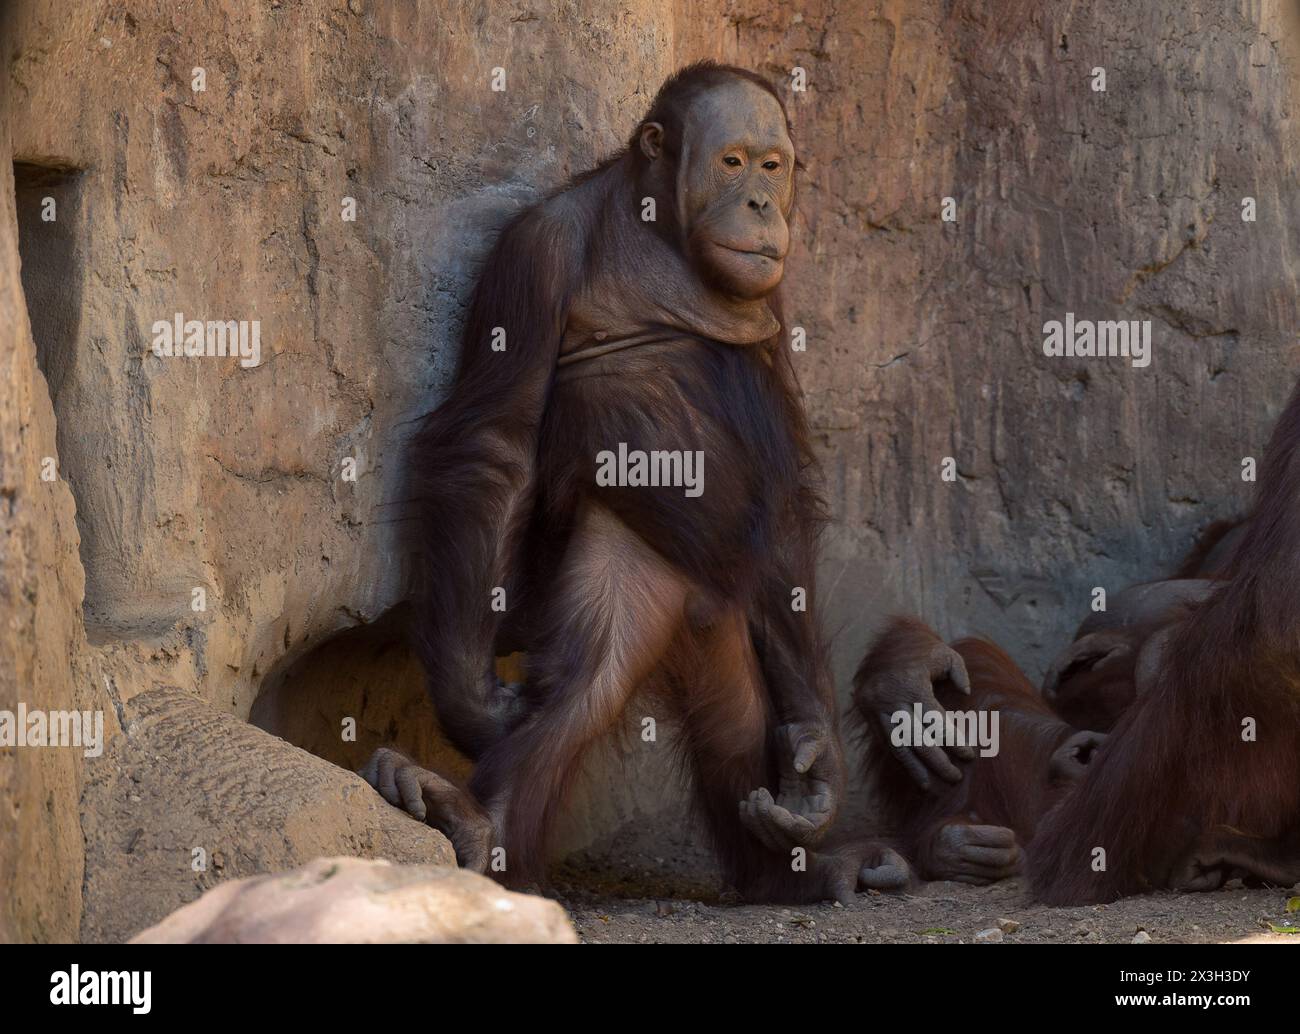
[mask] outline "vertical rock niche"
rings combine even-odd
[[[45,377],[57,416],[62,418],[58,405],[60,391],[72,364],[81,321],[82,264],[77,241],[80,202],[81,176],[79,170],[14,162],[15,195],[21,264],[21,278],[37,353],[37,363]]]
[[[82,321],[82,293],[85,267],[84,244],[80,237],[83,180],[81,170],[66,166],[17,161],[13,164],[21,281],[37,355],[37,364],[46,381],[57,424],[58,476],[66,481],[76,501],[76,516],[80,540],[80,558],[87,575],[87,592],[83,604],[88,630],[92,627],[93,601],[89,577],[95,552],[95,522],[88,520],[83,498],[84,474],[79,461],[83,454],[74,441],[76,415],[68,411],[66,387],[74,375]],[[41,457],[43,475],[50,458]]]
[[[91,250],[89,209],[93,204],[86,172],[69,165],[20,159],[13,162],[21,278],[39,366],[47,384],[56,422],[57,476],[67,483],[75,500],[80,559],[85,577],[83,612],[87,636],[92,644],[157,637],[173,627],[184,612],[191,586],[203,583],[190,571],[171,564],[161,577],[141,568],[140,522],[150,520],[154,445],[142,441],[148,390],[142,367],[144,346],[130,297],[122,298],[122,325],[111,324],[90,297]]]

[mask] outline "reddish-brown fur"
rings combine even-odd
[[[1123,639],[1123,648],[1126,652],[1101,668],[1091,660],[1083,660],[1065,669],[1056,690],[1051,697],[1053,710],[1074,726],[1108,732],[1131,705],[1136,697],[1135,677],[1136,662],[1142,645],[1155,629],[1145,627],[1126,631],[1115,638]]]
[[[1244,532],[1244,519],[1239,517],[1213,521],[1198,538],[1171,577],[1175,579],[1224,578],[1231,576],[1233,559],[1232,555]]]
[[[1048,903],[1069,904],[1104,901],[1177,882],[1188,857],[1217,836],[1228,835],[1255,846],[1254,855],[1270,859],[1270,871],[1294,871],[1300,827],[1300,388],[1296,390],[1274,431],[1263,463],[1255,508],[1233,558],[1231,578],[1170,632],[1150,687],[1121,718],[1087,776],[1041,823],[1028,855],[1034,893]],[[1243,720],[1255,722],[1256,741],[1243,741]]]
[[[634,349],[585,364],[580,376],[556,378],[557,355],[572,306],[605,269],[610,241],[629,240],[644,252],[681,247],[674,197],[661,197],[658,221],[628,229],[627,205],[640,205],[650,167],[634,136],[632,146],[507,225],[485,263],[466,320],[460,366],[450,397],[424,420],[411,444],[414,547],[418,555],[414,635],[442,725],[455,744],[477,761],[470,789],[493,816],[496,842],[505,847],[512,882],[542,877],[547,837],[589,745],[615,728],[636,688],[657,673],[685,727],[677,746],[697,775],[698,801],[731,881],[751,897],[818,898],[826,891],[814,878],[792,875],[789,856],[763,850],[737,816],[745,794],[779,783],[781,755],[773,737],[778,726],[807,722],[829,730],[822,761],[833,774],[840,768],[831,683],[815,615],[814,556],[822,517],[806,423],[784,333],[743,347],[683,332],[656,351]],[[709,489],[697,500],[672,491],[593,486],[594,457],[624,441],[632,447],[701,450],[708,456]],[[741,70],[702,63],[665,82],[643,124],[662,123],[665,159],[675,163],[685,106],[703,91],[744,82],[777,96],[760,78]],[[527,650],[527,683],[517,695],[498,685],[492,657]],[[504,587],[509,608],[503,616],[488,605],[495,587]],[[504,353],[488,347],[495,326],[506,331]],[[791,609],[793,587],[807,590],[807,609]],[[766,300],[780,321],[779,298]]]
[[[1094,616],[1080,626],[1074,642],[1056,659],[1043,686],[1043,696],[1056,712],[1077,728],[1109,731],[1137,697],[1137,664],[1148,639],[1185,617],[1188,608],[1178,597],[1191,594],[1195,587],[1230,577],[1234,553],[1249,526],[1243,518],[1213,522],[1199,538],[1170,579],[1132,587],[1112,597],[1104,631],[1095,628]],[[1168,602],[1164,607],[1130,606],[1132,596],[1145,592],[1158,596],[1164,594]]]
[[[1157,618],[1101,632],[1080,635],[1055,661],[1042,688],[1043,698],[1058,716],[1077,728],[1108,732],[1136,699],[1138,661],[1148,640],[1186,612],[1185,606],[1171,608]]]
[[[873,788],[885,821],[900,850],[924,879],[953,878],[953,873],[936,856],[937,839],[944,827],[956,824],[1000,826],[1014,831],[1017,844],[1029,843],[1040,818],[1060,796],[1072,773],[1053,765],[1054,756],[1078,731],[1051,712],[1016,664],[1001,648],[985,640],[970,638],[953,643],[970,676],[971,694],[964,695],[946,679],[936,686],[936,697],[945,710],[998,711],[1000,727],[998,754],[960,763],[962,779],[955,783],[938,782],[929,791],[921,789],[896,761],[893,748],[865,704],[864,689],[872,678],[918,666],[941,639],[923,623],[914,618],[894,618],[865,656],[854,678],[857,722],[867,738],[862,779]]]

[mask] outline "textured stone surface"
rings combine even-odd
[[[618,147],[669,70],[702,56],[742,63],[787,86],[792,66],[807,70],[808,91],[788,96],[804,164],[788,313],[810,336],[800,364],[834,512],[822,577],[841,683],[883,614],[920,610],[948,634],[983,632],[1000,639],[1036,676],[1084,611],[1092,585],[1116,587],[1166,569],[1199,528],[1245,504],[1240,457],[1257,454],[1296,370],[1300,208],[1293,58],[1280,2],[1201,0],[1175,4],[881,0],[779,4],[764,0],[530,0],[516,4],[294,0],[265,4],[11,0],[0,15],[0,170],[20,161],[18,181],[0,171],[0,706],[101,707],[113,733],[117,708],[157,685],[176,686],[243,720],[258,706],[267,724],[338,760],[354,748],[336,735],[348,716],[367,743],[395,737],[427,710],[411,662],[372,628],[401,598],[404,558],[392,547],[404,420],[442,395],[469,286],[489,235],[514,211]],[[81,911],[80,754],[0,751],[0,886],[0,939],[75,937]],[[573,809],[567,842],[582,843],[624,820],[677,822],[665,733],[620,768],[605,754]],[[1153,319],[1156,357],[1145,371],[1112,361],[1043,359],[1040,326],[1069,310],[1083,317]],[[261,319],[263,364],[249,371],[223,359],[161,360],[147,354],[151,324],[180,311],[196,319]],[[55,229],[31,216],[48,188],[65,216]],[[351,663],[330,663],[329,639],[353,628]],[[34,342],[20,286],[18,233],[26,253]],[[304,717],[273,697],[288,687],[316,708]],[[42,457],[57,456],[61,480],[40,482]],[[958,200],[957,223],[939,221],[942,197]],[[1258,222],[1239,219],[1245,195],[1258,199]],[[957,460],[957,484],[939,479],[943,457]],[[506,92],[487,89],[492,68],[506,69]],[[340,219],[343,196],[358,200],[357,222]],[[1088,86],[1096,65],[1107,68],[1107,92]],[[193,68],[206,69],[207,91],[191,90]],[[340,477],[346,458],[359,461],[358,481]],[[207,590],[206,610],[190,609],[195,587]],[[424,756],[443,756],[427,731]],[[56,170],[52,188],[31,170]]]
[[[124,709],[126,732],[103,757],[88,762],[81,808],[86,847],[82,941],[122,941],[223,881],[288,869],[323,856],[346,855],[454,867],[454,853],[445,837],[387,804],[358,777],[309,754],[189,695],[159,688],[136,696]]]
[[[78,608],[83,588],[72,497],[65,483],[40,481],[42,459],[56,456],[54,415],[43,378],[37,370],[19,273],[13,179],[8,173],[11,134],[7,119],[0,114],[0,710],[15,712],[20,703],[51,710],[90,706],[95,689],[88,681]],[[0,942],[75,939],[79,915],[82,855],[76,803],[80,792],[80,751],[0,748],[0,888]],[[0,74],[10,53],[6,36],[0,28]],[[0,87],[0,113],[8,92]]]
[[[342,857],[320,859],[291,872],[227,882],[132,938],[133,943],[457,943],[576,943],[577,935],[560,905],[542,898],[509,892],[485,877],[464,871],[433,866],[396,866],[386,862]]]
[[[810,345],[801,371],[821,444],[835,517],[824,565],[828,626],[840,631],[836,657],[843,682],[879,616],[891,609],[923,612],[948,634],[985,633],[1004,643],[1035,677],[1087,608],[1091,586],[1119,587],[1166,570],[1211,519],[1234,514],[1250,497],[1239,476],[1241,456],[1258,455],[1297,373],[1297,237],[1295,64],[1285,51],[1296,30],[1276,3],[1088,4],[920,0],[856,4],[809,2],[792,11],[725,3],[734,31],[714,31],[714,3],[689,3],[681,49],[746,63],[774,77],[794,63],[807,67],[810,86],[792,105],[806,172],[792,281],[791,319],[808,327]],[[1155,358],[1138,371],[1114,360],[1044,358],[1041,325],[1072,310],[1082,319],[1152,319]],[[945,195],[959,202],[955,225],[938,219]],[[1089,74],[1099,65],[1107,70],[1107,92],[1092,92]],[[938,477],[945,455],[957,460],[957,484]],[[1244,196],[1258,199],[1258,222],[1241,221]]]

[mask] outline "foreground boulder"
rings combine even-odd
[[[290,872],[225,882],[131,940],[138,943],[576,943],[576,934],[562,907],[546,899],[507,891],[487,878],[466,871],[430,865],[394,865],[388,862],[339,857],[319,859]]]
[[[324,856],[344,855],[455,867],[455,855],[446,837],[387,804],[357,775],[316,757],[183,692],[159,688],[131,698],[118,715],[125,734],[114,736],[104,756],[89,760],[81,802],[81,822],[86,845],[81,940],[121,942],[220,884],[243,877],[282,872]]]

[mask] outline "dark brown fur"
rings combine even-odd
[[[1234,557],[1232,577],[1171,631],[1151,686],[1121,718],[1086,778],[1043,820],[1029,853],[1032,886],[1039,899],[1058,904],[1097,902],[1176,883],[1180,870],[1207,840],[1225,832],[1257,846],[1256,855],[1270,857],[1271,871],[1294,871],[1300,824],[1300,392],[1297,388],[1274,431],[1263,464],[1255,508]],[[1243,719],[1256,722],[1257,742],[1243,741]],[[1105,851],[1104,871],[1093,866],[1098,847]]]
[[[1198,538],[1173,575],[1173,579],[1224,578],[1231,576],[1232,566],[1232,553],[1243,532],[1244,519],[1240,517],[1213,521]]]
[[[1166,580],[1133,586],[1112,597],[1108,612],[1091,615],[1079,628],[1074,641],[1054,661],[1043,683],[1043,696],[1058,714],[1079,728],[1109,731],[1138,696],[1138,663],[1150,639],[1185,618],[1191,601],[1201,600],[1217,581],[1231,576],[1232,555],[1248,529],[1248,522],[1238,520],[1214,522],[1179,566],[1178,573]]]
[[[414,637],[442,725],[457,746],[477,761],[470,790],[496,818],[496,839],[507,851],[511,882],[541,878],[547,838],[589,745],[616,728],[633,693],[650,678],[671,689],[672,707],[685,723],[678,749],[697,775],[698,802],[731,881],[749,896],[797,899],[823,896],[816,879],[792,876],[789,858],[765,852],[743,828],[736,811],[745,795],[780,779],[775,729],[791,722],[818,722],[831,731],[826,756],[837,767],[833,695],[815,614],[814,566],[822,512],[800,395],[783,332],[747,348],[681,332],[666,346],[584,363],[580,376],[555,378],[558,351],[572,304],[606,268],[625,204],[639,199],[648,166],[637,132],[628,148],[506,226],[483,266],[466,321],[460,365],[449,398],[423,421],[411,444],[415,547],[419,554]],[[693,500],[677,489],[596,487],[593,457],[617,443],[636,449],[703,450],[708,460],[708,490]],[[777,95],[756,75],[703,63],[665,82],[644,122],[663,122],[665,152],[674,162],[684,107],[702,92],[739,79]],[[493,675],[494,654],[527,650],[527,685],[513,695]],[[674,196],[659,197],[660,220],[635,232],[679,248]],[[505,588],[509,611],[499,615],[487,605],[494,587]],[[810,594],[807,612],[793,612],[789,601],[796,585]],[[490,351],[493,327],[506,329],[506,352]],[[766,299],[779,321],[779,298]]]

